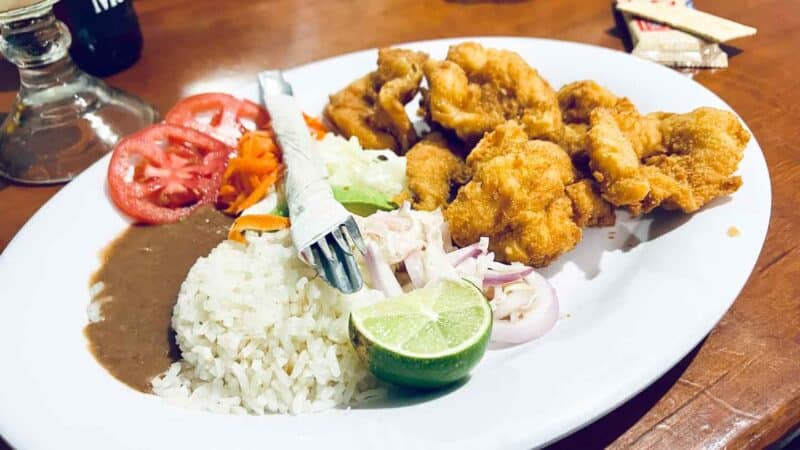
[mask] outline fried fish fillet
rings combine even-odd
[[[672,114],[658,113],[651,116],[657,122],[660,153],[640,159],[631,141],[623,132],[612,112],[604,108],[592,110],[588,154],[595,179],[599,182],[605,199],[618,206],[626,206],[635,215],[646,213],[660,206],[666,209],[678,209],[687,213],[694,212],[715,198],[735,192],[742,184],[740,177],[734,175],[750,136],[733,113],[713,108],[700,108],[685,114]]]
[[[363,147],[374,149],[391,149],[402,154],[418,140],[413,126],[405,110],[405,106],[417,93],[423,76],[422,65],[427,59],[427,54],[398,48],[384,48],[379,50],[378,65],[376,70],[354,81],[342,90],[330,96],[328,104],[325,109],[325,115],[344,137],[356,136]]]
[[[612,110],[603,107],[593,109],[591,113],[591,127],[588,132],[589,147],[587,151],[590,167],[594,177],[601,186],[604,198],[613,204],[619,206],[627,206],[636,205],[643,201],[650,190],[649,180],[643,171],[639,157],[629,139],[625,136],[617,122]]]
[[[733,175],[743,157],[744,150],[751,136],[735,115],[731,112],[703,106],[688,113],[664,116],[659,125],[665,153],[649,157],[643,161],[651,183],[651,192],[640,210],[634,209],[635,213],[647,212],[658,206],[668,209],[677,209],[687,213],[694,212],[715,198],[733,193],[742,185],[741,177]]]
[[[557,98],[565,123],[588,124],[590,119],[591,112],[595,109],[600,107],[607,108],[613,108],[619,101],[618,97],[592,80],[584,80],[570,83],[562,87],[557,93]]]
[[[585,161],[586,157],[586,151],[588,147],[588,124],[579,123],[571,124],[565,124],[563,137],[560,143],[562,147],[576,163],[580,161]]]
[[[460,189],[456,198],[444,212],[453,238],[458,245],[466,245],[475,242],[482,236],[490,237],[490,249],[503,261],[518,261],[538,267],[544,266],[560,255],[574,247],[581,240],[582,230],[575,220],[576,216],[572,201],[566,192],[566,187],[576,181],[576,175],[569,157],[558,145],[551,142],[528,139],[523,126],[512,121],[487,134],[470,156],[469,164],[476,169],[472,180]],[[590,208],[585,208],[586,216],[589,222]]]
[[[473,41],[449,47],[446,61],[429,60],[424,66],[424,72],[429,88],[423,91],[423,106],[429,119],[444,128],[454,131],[458,137],[466,142],[472,143],[480,139],[484,133],[512,118],[520,122],[529,137],[555,141],[561,140],[563,125],[555,93],[548,83],[516,53],[504,50],[488,49]]]
[[[559,90],[557,96],[563,119],[567,123],[564,136],[560,142],[574,160],[579,161],[584,157],[589,144],[584,133],[588,133],[588,126],[591,122],[591,115],[594,110],[601,108],[611,112],[618,126],[630,143],[637,155],[641,158],[662,152],[658,124],[661,113],[641,115],[635,106],[626,98],[618,97],[592,80],[584,80],[567,84]]]
[[[430,211],[446,206],[454,196],[458,188],[469,181],[472,172],[463,159],[456,155],[456,148],[439,133],[430,133],[410,149],[406,156],[406,171],[409,189],[412,195],[412,204],[415,209]]]
[[[565,187],[565,194],[570,198],[573,208],[573,219],[578,226],[583,227],[597,227],[614,226],[616,218],[614,208],[602,198],[598,188],[593,181],[586,179],[582,179],[572,184]]]
[[[467,164],[475,171],[481,164],[501,155],[522,151],[530,146],[541,145],[548,145],[543,141],[530,141],[523,127],[517,121],[508,121],[498,126],[493,130],[485,135],[470,152],[466,159]]]

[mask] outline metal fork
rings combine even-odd
[[[320,273],[329,284],[344,293],[351,293],[359,291],[363,285],[362,277],[352,252],[352,244],[362,253],[366,253],[366,247],[354,219],[350,217],[337,228],[307,248],[307,253],[303,255],[305,260]]]
[[[257,74],[263,102],[270,114],[272,127],[283,152],[283,160],[287,167],[286,193],[292,225],[291,230],[293,242],[302,260],[314,268],[332,286],[344,293],[357,292],[363,285],[363,280],[353,252],[353,248],[365,254],[366,247],[354,218],[334,199],[331,187],[327,181],[327,173],[319,158],[299,107],[294,99],[291,85],[285,80],[280,70],[268,70]]]

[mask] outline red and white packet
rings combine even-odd
[[[728,66],[727,55],[718,45],[688,33],[674,29],[668,26],[647,20],[630,16],[623,12],[623,17],[631,36],[633,47],[632,54],[669,66],[679,68],[724,68]],[[684,5],[691,8],[695,7],[692,0],[617,0],[616,3],[639,1]]]

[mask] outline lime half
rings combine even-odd
[[[490,306],[480,290],[467,281],[443,281],[433,286],[424,288],[372,305],[351,312],[349,324],[351,340],[357,352],[376,376],[396,384],[416,388],[435,388],[455,382],[466,376],[482,357],[485,352],[491,332],[492,316]]]

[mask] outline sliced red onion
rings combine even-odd
[[[453,266],[457,266],[464,261],[468,259],[478,257],[481,253],[481,251],[477,244],[472,244],[472,245],[455,250],[447,253],[448,260]]]
[[[482,285],[483,273],[479,273],[478,267],[478,263],[477,258],[467,258],[458,265],[455,269],[457,273],[464,277],[468,276],[475,277],[479,279],[478,285]]]
[[[407,273],[412,283],[415,288],[421,288],[425,286],[426,282],[425,269],[422,258],[422,252],[419,250],[415,250],[406,257],[404,261],[404,265]]]
[[[406,218],[393,215],[382,211],[373,215],[368,223],[370,225],[374,227],[379,226],[385,229],[380,231],[401,231],[408,230],[411,225],[410,221]]]
[[[510,283],[521,280],[529,275],[533,272],[533,267],[523,267],[513,272],[499,272],[492,270],[488,271],[484,277],[483,282],[483,286],[496,286]]]
[[[411,228],[411,222],[407,219],[395,216],[391,216],[387,214],[387,216],[384,222],[390,231],[405,231]]]
[[[502,290],[498,289],[502,294],[492,301],[494,307],[493,312],[493,316],[497,321],[505,318],[509,316],[514,312],[524,309],[535,298],[535,291],[531,286],[526,286],[525,288],[512,291],[507,294]]]
[[[529,267],[519,263],[513,263],[509,264],[503,263],[496,261],[492,261],[488,264],[488,268],[497,272],[505,273],[517,271],[524,268]]]
[[[385,243],[385,249],[387,249],[391,257],[391,260],[386,262],[391,265],[396,264],[405,260],[413,253],[420,250],[425,247],[425,242],[421,240],[413,240],[401,241],[393,240]]]
[[[494,319],[491,340],[497,342],[516,344],[527,342],[538,338],[550,331],[558,320],[559,312],[558,300],[555,291],[546,279],[537,273],[533,272],[524,278],[534,289],[532,293],[534,297],[529,307],[524,310],[521,318],[515,321],[500,319]]]
[[[389,298],[401,295],[403,291],[389,264],[385,261],[373,242],[367,242],[367,250],[364,256],[367,269],[375,288],[383,292],[386,297]]]
[[[459,264],[467,259],[476,257],[487,252],[489,240],[485,237],[481,237],[478,242],[448,253],[447,255],[450,262],[454,267],[459,265]]]

